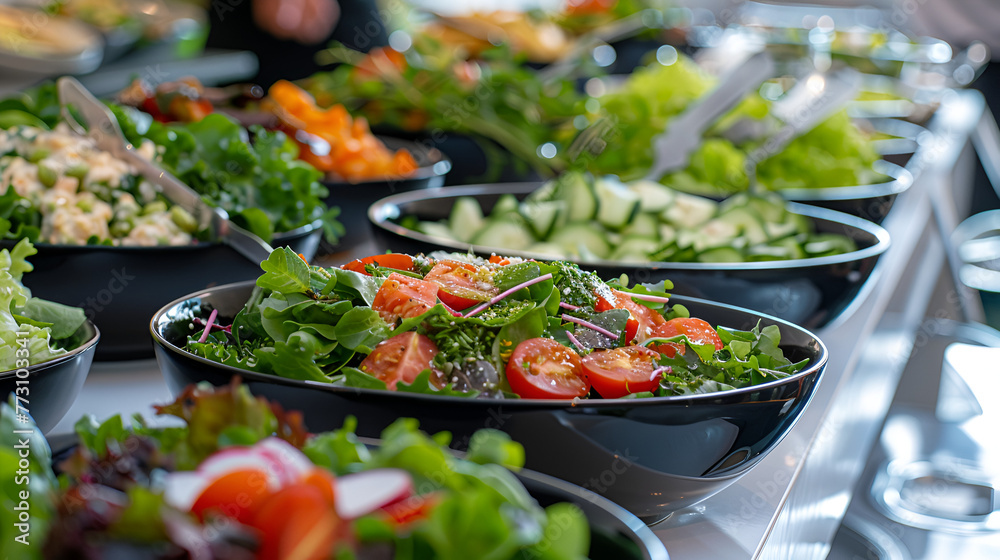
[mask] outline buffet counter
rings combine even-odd
[[[984,111],[984,101],[978,92],[964,91],[947,96],[930,126],[934,138],[923,142],[912,163],[917,179],[912,187],[898,197],[884,225],[891,234],[892,246],[851,308],[832,324],[817,333],[830,350],[830,363],[811,403],[787,437],[745,477],[705,502],[676,512],[653,528],[674,560],[702,558],[825,558],[890,406],[912,346],[926,319],[958,316],[961,297],[950,277],[947,254],[935,216],[947,232],[970,198],[972,158],[968,139]],[[96,362],[81,394],[53,434],[70,433],[73,420],[88,412],[102,418],[115,414],[148,413],[149,402],[164,402],[171,397],[154,360],[130,362]],[[950,208],[938,199],[941,193],[949,192],[957,206]],[[342,263],[355,255],[339,254],[322,264]],[[617,478],[616,484],[628,484],[627,474]]]

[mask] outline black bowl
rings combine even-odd
[[[37,243],[38,253],[30,259],[35,271],[25,276],[24,283],[35,296],[84,309],[87,315],[102,331],[103,339],[96,355],[96,360],[118,360],[150,358],[153,350],[144,328],[150,317],[164,302],[198,289],[257,277],[262,273],[258,263],[253,263],[228,246],[218,243],[205,243],[183,246],[131,247],[49,245]],[[322,231],[319,221],[313,224],[276,236],[272,242],[276,246],[288,246],[310,258],[314,257]],[[2,241],[0,248],[14,246],[11,241]]]
[[[673,280],[675,287],[673,292],[744,307],[781,318],[808,328],[819,328],[830,322],[848,307],[874,269],[877,259],[889,246],[888,233],[879,226],[856,217],[825,209],[790,202],[789,209],[812,219],[818,231],[844,234],[854,239],[861,248],[851,253],[830,257],[768,262],[734,263],[630,263],[602,260],[580,262],[606,279],[626,273],[635,282],[655,282],[665,279]],[[498,254],[528,256],[548,260],[544,256],[492,247],[464,244],[433,237],[402,227],[393,221],[402,216],[413,215],[425,220],[439,220],[447,217],[455,200],[462,196],[473,196],[487,213],[502,194],[510,193],[522,199],[539,187],[539,183],[513,183],[436,189],[391,196],[378,202],[369,209],[369,217],[373,223],[377,248],[399,252],[416,253],[443,250],[464,252],[470,250],[482,255]]]
[[[87,377],[101,333],[91,321],[86,321],[69,340],[74,348],[63,355],[51,360],[27,367],[27,377],[18,377],[19,369],[0,373],[0,397],[6,402],[9,394],[16,391],[19,387],[28,389],[28,394],[18,393],[26,399],[24,405],[41,431],[46,433],[55,427],[74,403]]]
[[[451,161],[439,150],[425,143],[380,136],[380,140],[391,150],[407,149],[413,156],[419,167],[414,174],[406,177],[388,177],[383,179],[353,183],[331,180],[322,181],[330,192],[324,202],[329,206],[337,206],[341,209],[338,219],[345,229],[345,233],[336,245],[328,246],[324,243],[323,247],[324,253],[346,250],[371,239],[371,227],[366,215],[367,208],[376,201],[392,194],[430,188],[440,187],[444,185],[445,177],[451,168]]]
[[[192,313],[206,317],[210,309],[218,309],[220,321],[227,322],[244,306],[254,286],[249,282],[203,291],[175,301],[160,310],[150,322],[157,358],[169,389],[176,394],[190,384],[205,381],[217,386],[226,385],[234,375],[240,375],[252,392],[304,413],[306,424],[316,431],[339,427],[348,415],[359,417],[363,436],[374,437],[398,417],[415,417],[428,432],[451,431],[455,446],[462,449],[473,432],[484,427],[501,429],[525,445],[529,468],[588,488],[619,504],[646,521],[655,521],[675,510],[708,498],[746,473],[782,439],[807,404],[827,360],[827,350],[814,335],[790,323],[737,308],[686,297],[675,297],[672,301],[686,305],[693,315],[714,323],[742,329],[776,324],[781,332],[784,352],[793,360],[811,359],[808,369],[785,379],[748,388],[694,396],[572,401],[471,399],[338,387],[246,371],[204,359],[182,350],[188,335],[198,332],[191,324]]]
[[[669,556],[662,542],[641,520],[620,506],[586,489],[540,473],[524,469],[515,474],[532,497],[543,507],[562,502],[572,503],[578,506],[586,516],[590,527],[590,549],[587,557],[593,560],[669,560]],[[103,560],[141,560],[162,558],[161,551],[123,543],[111,543],[102,551]],[[79,443],[75,434],[62,434],[48,440],[52,451],[54,469],[59,476],[58,464],[70,458]]]

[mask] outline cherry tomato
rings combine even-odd
[[[368,275],[364,267],[369,264],[376,264],[384,267],[407,271],[413,271],[413,259],[409,255],[398,253],[388,253],[388,254],[369,256],[362,259],[357,259],[346,264],[340,268]]]
[[[629,394],[653,390],[659,385],[659,376],[654,376],[653,371],[657,366],[656,361],[659,357],[659,353],[644,347],[632,345],[608,350],[596,350],[582,359],[582,369],[595,390],[604,398],[620,398]]]
[[[612,309],[624,309],[629,311],[630,317],[626,325],[626,342],[634,342],[640,343],[652,335],[653,328],[665,322],[663,316],[657,311],[633,301],[628,293],[616,290],[612,290],[615,301],[611,302],[598,294],[595,310],[600,312]]]
[[[475,265],[454,261],[439,261],[424,278],[425,281],[433,282],[440,286],[437,295],[442,302],[456,310],[464,310],[476,304],[489,300],[493,294],[486,288],[493,288],[488,282],[488,276],[484,275]]]
[[[506,367],[507,380],[513,391],[523,398],[550,399],[569,399],[586,396],[590,389],[590,383],[582,373],[580,356],[574,351],[549,338],[532,338],[519,343],[511,355]]]
[[[439,288],[437,284],[395,273],[391,273],[389,277],[384,280],[373,301],[372,306],[388,324],[392,325],[400,318],[416,317],[426,312],[437,304],[437,293]]]
[[[247,524],[260,532],[261,540],[257,553],[257,558],[281,560],[317,560],[329,558],[338,537],[338,530],[341,524],[336,515],[335,502],[320,487],[304,482],[300,482],[285,487],[271,495],[264,501]]]
[[[676,318],[656,327],[653,331],[653,337],[668,338],[685,334],[692,343],[703,344],[713,344],[716,350],[721,350],[724,346],[718,335],[717,331],[706,321],[695,318]],[[655,349],[669,358],[673,358],[678,351],[683,356],[686,351],[686,345],[682,343],[664,343],[664,344],[655,345]]]
[[[400,380],[410,384],[423,370],[431,368],[431,362],[438,352],[436,345],[428,336],[412,332],[405,332],[379,343],[372,353],[363,360],[359,367],[363,371],[386,382],[388,388],[393,391]],[[440,377],[432,371],[431,382],[442,385]]]
[[[256,509],[271,493],[268,487],[268,477],[266,472],[258,469],[246,469],[229,472],[215,480],[206,487],[195,501],[191,508],[191,512],[202,519],[210,513],[221,515],[246,523]]]

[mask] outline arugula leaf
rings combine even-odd
[[[285,246],[272,251],[267,260],[263,261],[260,266],[266,272],[255,281],[257,286],[283,294],[306,292],[310,292],[310,277],[309,266],[293,251]]]
[[[358,369],[353,367],[346,367],[341,370],[343,372],[332,381],[334,385],[367,389],[388,390],[385,382]]]
[[[508,433],[493,429],[481,429],[474,433],[470,439],[466,459],[475,463],[482,464],[495,463],[512,470],[518,470],[524,467],[525,457],[523,445],[512,440]]]
[[[303,331],[296,331],[289,336],[287,342],[276,340],[273,347],[262,347],[255,350],[254,354],[262,365],[274,373],[280,372],[281,376],[293,379],[327,382],[331,381],[315,361],[322,344],[318,338]]]
[[[366,307],[355,307],[343,315],[335,328],[336,340],[342,345],[349,349],[362,352],[369,355],[378,343],[388,338],[391,331],[390,327],[382,320],[377,311]]]

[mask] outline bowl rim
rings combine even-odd
[[[390,150],[408,149],[419,164],[419,158],[423,157],[427,163],[417,168],[412,174],[404,176],[387,175],[353,183],[325,174],[319,181],[328,188],[344,188],[359,187],[363,188],[367,185],[390,182],[394,183],[415,180],[421,180],[444,176],[451,171],[453,165],[451,159],[440,149],[425,145],[418,141],[405,139],[392,136],[379,134],[375,136]]]
[[[54,244],[39,242],[33,242],[33,246],[40,251],[45,250],[76,251],[81,252],[100,251],[98,252],[129,253],[159,251],[163,252],[172,251],[192,251],[201,250],[217,246],[223,246],[227,244],[221,241],[200,241],[196,243],[181,245],[167,245],[145,246],[86,245]],[[304,237],[321,230],[324,222],[318,218],[310,223],[285,232],[276,233],[272,239],[272,242]],[[11,247],[18,242],[16,240],[0,240],[0,247]]]
[[[176,299],[160,308],[149,321],[149,329],[156,346],[199,364],[241,376],[246,380],[271,382],[299,387],[306,387],[338,393],[387,399],[386,405],[394,399],[415,399],[432,403],[486,407],[499,405],[526,408],[570,409],[587,407],[610,408],[625,406],[636,408],[669,404],[681,404],[690,405],[702,401],[710,401],[723,397],[744,395],[799,381],[813,375],[820,376],[828,363],[829,353],[825,344],[811,331],[782,319],[735,306],[686,296],[672,295],[671,300],[680,300],[676,303],[706,305],[731,311],[736,311],[805,334],[815,342],[818,355],[805,369],[793,375],[770,382],[734,389],[701,394],[631,399],[578,399],[570,400],[548,399],[476,399],[341,386],[307,380],[299,380],[237,368],[195,355],[171,343],[160,335],[157,326],[169,311],[186,302],[210,296],[214,292],[253,288],[256,282],[252,280],[203,289]]]
[[[787,202],[789,211],[815,220],[821,219],[859,230],[872,236],[876,241],[873,245],[848,253],[838,255],[800,259],[733,263],[665,262],[636,262],[601,259],[594,260],[564,259],[584,267],[618,267],[625,266],[639,269],[693,271],[728,271],[793,269],[841,264],[878,256],[885,252],[890,246],[889,232],[873,222],[845,213],[795,202]],[[464,243],[433,237],[389,221],[392,217],[398,217],[398,205],[428,199],[438,199],[489,194],[524,194],[536,190],[542,182],[521,182],[517,183],[500,183],[433,188],[395,194],[384,198],[371,205],[368,210],[368,217],[371,225],[397,235],[460,252],[469,251],[479,254],[497,254],[520,256],[552,261],[552,257],[527,251],[513,251],[509,249]]]
[[[68,351],[64,354],[50,360],[31,365],[26,368],[19,368],[29,370],[29,375],[61,364],[75,358],[79,355],[91,350],[95,347],[99,341],[101,334],[97,326],[89,318],[81,325],[80,329],[88,329],[92,331],[93,335],[74,349]],[[16,376],[17,369],[0,372],[0,381]]]
[[[914,182],[914,175],[909,169],[883,159],[874,162],[872,168],[877,172],[888,176],[891,180],[863,185],[814,188],[782,189],[777,189],[773,191],[787,200],[802,202],[828,202],[866,199],[897,195],[909,189]]]

